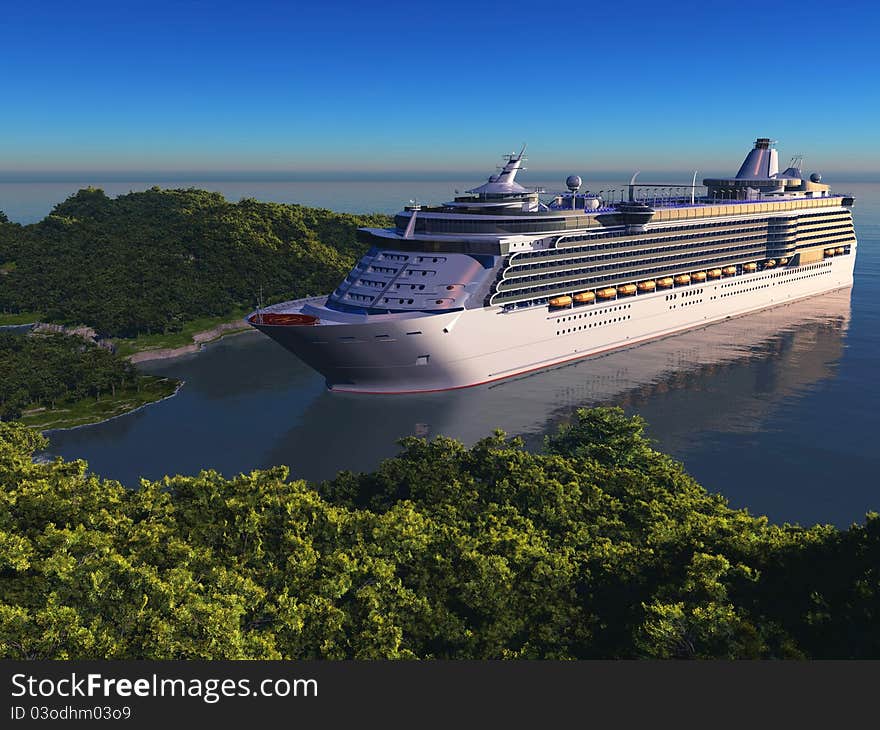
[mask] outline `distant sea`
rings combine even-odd
[[[229,201],[236,202],[243,198],[326,208],[347,213],[396,213],[412,200],[422,203],[440,203],[453,199],[456,190],[464,191],[486,181],[478,176],[462,176],[460,180],[444,175],[432,179],[410,180],[389,179],[375,180],[248,181],[244,180],[227,181],[179,179],[128,181],[109,180],[25,181],[0,181],[0,208],[11,220],[22,223],[33,223],[45,217],[55,205],[81,189],[90,186],[103,189],[109,197],[157,186],[164,188],[196,188],[219,192]],[[564,190],[565,175],[553,180],[521,180],[525,186],[545,188],[549,193]],[[589,182],[589,188],[597,192],[614,186],[618,197],[626,180],[622,177],[611,182]]]
[[[733,504],[782,522],[830,522],[843,527],[880,507],[880,450],[876,446],[880,383],[876,376],[880,350],[880,184],[831,180],[834,189],[855,194],[854,214],[859,245],[854,287],[510,381],[450,393],[383,397],[326,393],[321,377],[258,332],[227,339],[194,356],[150,364],[150,371],[186,380],[178,396],[106,423],[70,431],[52,432],[49,455],[86,459],[95,472],[135,486],[139,477],[157,478],[167,473],[194,474],[205,466],[230,475],[276,464],[289,464],[294,476],[324,480],[340,469],[370,470],[397,450],[396,438],[448,434],[470,443],[497,427],[522,436],[533,449],[580,405],[617,404],[646,418],[657,447],[677,457],[703,485],[726,496]],[[57,203],[88,183],[115,195],[152,186],[207,188],[235,201],[243,197],[324,207],[347,212],[395,212],[411,199],[426,203],[448,201],[454,193],[480,183],[479,177],[463,176],[461,180],[235,181],[157,180],[141,181],[0,182],[0,209],[19,222],[39,221]],[[585,182],[590,190],[620,190],[624,176]],[[523,182],[558,192],[565,176],[534,180],[523,175]]]

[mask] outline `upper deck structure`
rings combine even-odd
[[[331,389],[394,391],[461,387],[653,337],[777,303],[776,287],[784,286],[787,299],[851,283],[856,241],[852,221],[853,196],[833,192],[817,173],[806,177],[799,157],[780,173],[777,152],[769,138],[759,138],[733,178],[705,178],[697,195],[696,174],[690,184],[640,184],[634,177],[607,196],[583,190],[580,176],[568,176],[564,191],[551,196],[518,182],[525,152],[507,155],[502,169],[483,183],[441,205],[409,205],[396,215],[393,228],[360,228],[357,238],[370,249],[333,292],[314,301],[283,303],[254,314],[249,321],[327,374]],[[427,329],[443,335],[428,349],[416,345]],[[548,331],[544,322],[587,320]],[[371,347],[335,349],[340,344],[367,345]],[[614,312],[607,320],[593,318]]]

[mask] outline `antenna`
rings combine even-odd
[[[640,174],[640,170],[637,170],[632,176],[629,185],[629,201],[632,202],[635,200],[634,195],[634,189],[636,178]]]

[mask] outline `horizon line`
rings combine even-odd
[[[366,182],[396,181],[411,182],[458,181],[468,178],[479,181],[486,177],[486,170],[371,170],[308,170],[294,171],[260,170],[115,170],[0,171],[0,183],[42,183],[93,182],[293,182]],[[544,181],[551,177],[580,174],[588,179],[607,179],[613,177],[624,177],[627,183],[635,170],[628,169],[577,171],[547,168],[543,170],[528,171],[533,179]],[[823,175],[832,175],[842,181],[880,181],[880,171],[832,170],[825,169]],[[693,175],[693,170],[659,168],[641,168],[641,175],[663,175],[674,176]],[[715,170],[698,171],[698,178],[715,176],[725,173]]]

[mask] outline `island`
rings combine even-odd
[[[69,427],[103,420],[174,394],[180,383],[121,370],[123,358],[133,363],[194,352],[219,337],[249,330],[243,317],[261,302],[265,304],[331,291],[366,248],[355,238],[358,226],[391,224],[387,215],[354,215],[291,204],[267,203],[249,199],[231,203],[218,193],[195,189],[151,189],[111,198],[98,188],[84,188],[57,205],[41,222],[21,226],[0,213],[0,328],[37,323],[61,328],[56,333],[89,331],[91,335],[68,347],[60,339],[28,340],[29,358],[51,360],[35,368],[23,367],[11,340],[4,336],[3,357],[8,358],[0,420],[16,418],[38,429]],[[82,358],[99,360],[116,374],[104,383],[79,363]],[[50,352],[66,351],[68,359],[52,360]]]
[[[140,374],[130,362],[110,349],[91,340],[86,332],[71,332],[44,326],[24,334],[0,331],[0,421],[16,420],[40,430],[77,427],[109,419],[173,395],[181,385],[180,380]]]

